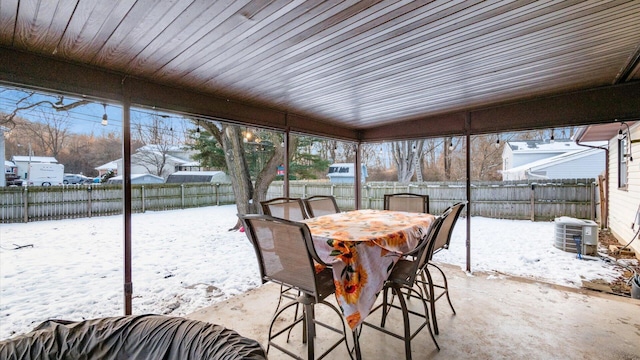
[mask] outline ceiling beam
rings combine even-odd
[[[419,119],[386,125],[364,130],[361,135],[364,142],[431,137],[439,137],[447,135],[464,135],[464,116],[468,113],[471,119],[469,131],[472,135],[571,126],[577,126],[611,122],[616,120],[627,121],[640,119],[640,82],[630,83],[601,87],[516,102],[478,109],[457,112],[444,115],[430,116]]]
[[[107,71],[103,69],[70,63],[28,53],[0,47],[0,83],[48,92],[69,94],[78,97],[122,103],[126,96],[133,105],[151,107],[163,110],[245,125],[254,125],[283,131],[288,130],[315,135],[356,141],[359,134],[354,130],[341,128],[307,116],[289,113],[262,105],[236,101],[213,95],[151,82],[124,74]]]

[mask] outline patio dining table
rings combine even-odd
[[[363,209],[322,216],[303,220],[309,227],[317,253],[324,262],[331,264],[336,290],[336,298],[351,329],[356,329],[368,315],[375,301],[394,265],[400,258],[402,254],[415,248],[423,237],[427,235],[435,216],[430,214],[395,211]]]

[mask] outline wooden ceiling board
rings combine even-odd
[[[58,34],[59,38],[55,53],[43,53],[46,55],[52,55],[76,62],[88,64],[93,57],[95,53],[99,52],[107,39],[118,25],[119,21],[115,16],[122,13],[117,12],[120,2],[104,1],[100,2],[90,1],[79,1],[65,29]],[[67,3],[61,0],[60,4]]]
[[[36,0],[30,0],[28,1],[20,1],[17,14],[13,44],[16,48],[29,51],[46,54],[53,53],[61,37],[64,33],[68,20],[71,16],[76,5],[76,1],[69,1],[64,4],[60,4],[56,1]]]
[[[211,57],[224,51],[225,46],[232,44],[269,24],[269,21],[263,21],[271,16],[278,17],[287,7],[289,0],[276,0],[270,2],[265,6],[255,10],[252,6],[260,2],[250,2],[245,6],[222,21],[220,25],[200,39],[196,44],[186,51],[180,54],[167,64],[164,71],[154,74],[160,79],[175,81],[185,81],[195,84],[202,80],[200,75],[196,70],[205,63],[209,62]],[[251,15],[249,19],[246,14]]]
[[[185,51],[192,55],[198,50],[199,43],[204,36],[218,28],[223,19],[240,10],[246,1],[227,0],[223,1],[196,0],[159,36],[154,39],[149,45],[138,54],[136,61],[130,63],[126,71],[136,73],[141,76],[152,77],[158,76],[169,69],[168,64]]]
[[[324,133],[323,126],[343,129],[342,137],[407,122],[425,125],[424,119],[448,119],[446,114],[458,114],[488,107],[640,80],[640,1],[475,0],[471,1],[333,1],[269,0],[126,0],[110,1],[88,0],[3,0],[0,4],[0,45],[9,50],[48,56],[33,61],[42,66],[50,61],[50,68],[70,73],[45,76],[45,70],[22,71],[13,64],[0,64],[1,80],[43,88],[73,76],[62,88],[96,95],[117,93],[116,79],[134,79],[144,93],[145,104],[156,101],[150,91],[173,88],[183,103],[168,102],[183,113],[190,94],[215,97],[216,108],[208,110],[208,116],[231,116],[231,121],[241,122],[263,113],[267,126],[282,126],[287,116],[299,128]],[[82,68],[109,83],[105,87],[82,74]],[[473,131],[485,131],[493,126],[472,124]],[[227,101],[244,106],[219,107]],[[532,126],[531,119],[523,118],[523,126]],[[499,118],[496,126],[510,126]],[[67,67],[57,61],[81,65]],[[203,101],[193,104],[201,112]],[[583,115],[582,109],[573,109],[573,114]],[[229,112],[237,110],[240,115],[233,117]]]
[[[297,7],[280,18],[263,28],[261,32],[255,32],[219,52],[214,60],[203,65],[198,72],[211,74],[200,85],[211,82],[226,83],[225,76],[227,79],[234,68],[239,70],[232,73],[241,78],[249,75],[253,78],[258,73],[253,69],[266,62],[276,61],[282,53],[286,53],[289,47],[299,41],[304,41],[313,37],[326,26],[332,26],[322,21],[333,19],[331,14],[340,13],[349,10],[348,14],[343,14],[343,22],[351,16],[356,16],[361,7],[368,8],[370,2],[360,2],[355,6],[348,7],[348,3],[340,3],[322,2],[316,7],[311,9],[305,4]],[[232,76],[234,83],[236,78]]]
[[[0,2],[0,45],[9,46],[13,45],[14,37],[14,31],[16,23],[18,8],[19,0],[4,0]]]
[[[403,17],[393,18],[383,17],[381,26],[369,29],[370,23],[362,25],[363,29],[358,29],[354,37],[336,39],[340,42],[324,42],[330,46],[320,47],[304,54],[306,59],[302,58],[296,59],[296,62],[289,61],[279,66],[283,69],[288,71],[279,76],[280,71],[264,71],[262,76],[256,77],[255,82],[262,84],[266,90],[273,80],[281,87],[283,83],[282,78],[287,79],[286,86],[293,92],[298,84],[304,84],[313,79],[324,79],[328,76],[339,74],[344,70],[351,76],[351,71],[360,63],[376,61],[378,56],[374,51],[388,53],[392,50],[370,50],[378,49],[386,44],[393,44],[398,42],[397,38],[393,38],[394,34],[399,35],[398,31],[392,32],[387,29],[392,25],[391,20],[403,22],[403,36],[412,28],[412,23],[416,23],[417,14],[405,14],[407,18]],[[434,19],[445,16],[440,13],[436,13],[429,17]]]
[[[326,91],[326,89],[318,86],[317,88],[319,92],[321,92],[326,93],[331,91]],[[313,76],[317,76],[317,71],[312,71],[314,72],[309,72],[313,74],[315,75]],[[315,94],[311,93],[307,93],[308,96],[315,96]],[[350,73],[351,77],[349,79],[353,80],[350,82],[353,82],[354,76],[353,77]],[[370,81],[368,79],[364,79],[363,82],[368,81]],[[411,74],[407,76],[409,77],[413,77],[413,75]],[[323,80],[325,80],[327,79],[326,75],[324,78],[323,76]],[[331,90],[335,94],[336,94],[335,91]],[[293,89],[293,91],[294,93],[296,89]],[[386,69],[388,67],[382,67]],[[351,90],[347,90],[348,93]],[[308,83],[305,83],[305,87],[307,84]],[[245,96],[247,95],[245,92]],[[364,72],[365,74],[367,73],[365,72]],[[362,92],[365,93],[367,92]]]
[[[100,51],[95,53],[89,63],[103,67],[110,66],[119,71],[127,71],[132,68],[131,64],[139,63],[139,54],[143,51],[154,46],[162,46],[154,42],[176,19],[177,15],[182,13],[190,3],[183,1],[163,1],[157,0],[152,5],[139,2],[123,4],[120,11],[124,11],[128,6],[127,15],[104,43]]]
[[[401,83],[403,79],[396,80],[396,76],[406,73],[405,78],[413,78],[414,74],[405,72],[415,69],[419,71],[426,69],[431,72],[437,72],[431,69],[431,66],[440,61],[452,68],[458,67],[460,64],[451,64],[451,59],[455,60],[457,56],[463,56],[466,54],[474,54],[474,58],[483,59],[482,63],[486,62],[486,56],[500,57],[504,57],[504,51],[511,49],[515,52],[519,51],[520,46],[518,41],[511,41],[497,47],[493,47],[483,44],[480,46],[477,45],[459,50],[457,46],[452,46],[447,53],[440,54],[435,58],[418,58],[419,62],[410,62],[411,58],[400,59],[391,57],[387,62],[378,65],[374,68],[368,67],[361,70],[357,67],[357,64],[347,64],[346,69],[358,69],[358,72],[352,71],[346,76],[327,74],[318,71],[310,73],[316,79],[304,78],[297,86],[304,87],[310,85],[315,85],[316,92],[332,92],[335,94],[335,89],[329,89],[326,91],[322,84],[330,84],[336,87],[340,86],[340,80],[353,84],[353,82],[366,84],[370,82],[370,77],[388,78],[390,82]],[[537,41],[548,39],[548,42],[556,42],[556,40],[550,39],[543,34],[538,34],[535,39],[529,40],[533,43]],[[473,61],[466,61],[466,59],[458,59],[459,63],[469,66],[475,65]],[[539,53],[540,49],[531,49],[532,54]],[[456,75],[456,71],[449,71],[448,74]],[[293,86],[292,91],[296,91],[300,89]],[[376,71],[381,72],[381,75],[375,75]],[[573,44],[571,40],[567,40],[569,45]],[[400,51],[394,51],[393,54],[397,54]],[[315,96],[312,92],[308,95]],[[509,56],[510,59],[516,56]],[[495,34],[490,34],[487,36],[492,36]],[[551,44],[556,46],[559,44]],[[362,81],[359,77],[363,77]],[[557,51],[552,48],[552,51]]]
[[[221,74],[217,79],[224,80],[248,68],[255,82],[268,84],[267,81],[276,77],[275,81],[280,82],[279,77],[274,75],[281,74],[287,78],[291,77],[296,69],[307,69],[314,72],[313,63],[329,63],[344,58],[347,50],[351,53],[355,53],[354,49],[349,49],[349,41],[356,41],[358,37],[372,35],[379,36],[382,31],[381,27],[393,20],[400,21],[400,15],[415,8],[420,6],[421,2],[412,2],[408,4],[385,2],[366,8],[352,6],[345,10],[335,14],[335,10],[344,10],[336,7],[333,12],[326,14],[311,14],[312,18],[307,22],[314,25],[308,29],[296,28],[291,37],[277,44],[271,43],[264,44],[265,50],[255,57],[250,59],[251,63],[237,63],[235,67]],[[366,49],[367,44],[363,44],[359,49]],[[339,53],[331,57],[327,55]]]

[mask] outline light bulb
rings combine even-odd
[[[197,140],[197,138],[200,138],[200,130],[198,126],[195,133],[194,132],[194,136]]]
[[[497,139],[495,145],[496,148],[499,148],[500,146],[500,141],[501,140]]]
[[[449,150],[453,150],[454,148],[452,141],[449,145]]]
[[[102,118],[101,125],[106,126],[108,125],[108,118],[106,110],[106,103],[103,103],[104,110],[104,114]]]
[[[623,132],[622,129],[619,129],[619,131],[617,137],[620,140],[624,139],[624,137],[625,137]]]

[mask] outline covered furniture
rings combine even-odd
[[[429,250],[432,246],[443,222],[443,217],[438,217],[430,228],[428,233],[424,235],[416,248],[403,254],[403,258],[397,262],[385,283],[382,293],[382,303],[372,309],[372,314],[381,308],[381,317],[380,326],[366,319],[362,324],[404,341],[406,359],[411,360],[411,340],[426,326],[437,349],[440,350],[430,324],[427,298],[428,296],[421,287],[415,285],[422,268],[426,267]],[[391,308],[399,309],[402,315],[403,325],[403,331],[401,335],[384,327]],[[422,306],[422,312],[409,310],[406,303],[409,298],[417,298]],[[418,317],[421,321],[418,325],[414,324],[415,331],[411,328],[410,315]],[[393,299],[397,299],[400,305],[394,304]],[[393,297],[389,298],[391,290]]]
[[[51,359],[87,359],[98,360],[145,359],[152,360],[163,359],[167,360],[234,359],[267,359],[264,350],[257,341],[241,336],[236,332],[218,325],[184,318],[155,315],[139,315],[135,316],[108,317],[75,322],[60,320],[49,320],[41,324],[32,331],[0,342],[0,359],[7,360]]]
[[[329,195],[316,195],[308,198],[302,199],[309,217],[314,217],[338,213],[341,212],[334,197]]]
[[[356,329],[368,315],[375,302],[376,296],[383,286],[394,265],[403,254],[416,248],[422,239],[428,232],[436,217],[432,214],[364,209],[317,217],[303,220],[309,227],[316,250],[322,260],[332,266],[337,300],[351,329]]]
[[[429,196],[425,195],[410,193],[396,193],[392,194],[384,194],[384,209],[387,210],[415,212],[429,213]]]
[[[315,347],[316,327],[321,326],[340,335],[337,341],[333,342],[318,358],[322,358],[343,342],[351,358],[352,354],[346,339],[347,330],[340,311],[337,307],[324,300],[335,292],[332,272],[316,253],[311,235],[306,224],[273,217],[266,215],[239,215],[248,236],[255,250],[263,283],[273,282],[298,291],[301,295],[282,307],[274,314],[269,327],[267,353],[271,346],[299,360],[301,357],[280,341],[275,340],[298,324],[303,322],[303,341],[307,342],[307,359],[315,359]],[[337,327],[316,318],[315,306],[323,304],[333,311],[341,326]],[[281,317],[286,310],[296,306],[296,312],[294,322],[284,326]],[[303,306],[303,316],[297,317],[297,305]],[[317,270],[316,264],[323,265],[325,269]]]

